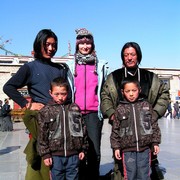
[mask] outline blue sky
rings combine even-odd
[[[0,36],[4,41],[11,38],[11,43],[6,43],[5,48],[15,53],[25,55],[31,55],[32,45],[36,35],[42,28],[50,28],[57,34],[59,41],[58,51],[56,56],[62,56],[68,52],[68,41],[71,45],[71,52],[73,55],[75,48],[75,37],[76,39],[75,29],[84,27],[90,30],[94,36],[97,54],[99,59],[103,59],[109,62],[110,68],[115,69],[121,67],[122,63],[120,56],[121,48],[126,42],[133,41],[137,42],[142,49],[143,57],[140,67],[159,68],[173,68],[180,69],[180,6],[180,0],[131,0],[127,1],[117,0],[49,0],[50,1],[44,0],[5,0],[1,2],[0,21],[1,26],[0,31]],[[0,55],[5,53],[0,49]]]

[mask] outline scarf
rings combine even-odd
[[[95,68],[94,73],[98,74],[97,73],[97,66],[98,60],[97,62],[97,57],[94,53],[92,54],[84,55],[80,53],[76,53],[75,56],[75,71],[74,75],[77,76],[76,67],[77,64],[82,65],[91,64],[95,64]]]

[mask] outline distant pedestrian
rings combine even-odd
[[[2,123],[1,130],[4,131],[12,131],[13,129],[13,123],[11,119],[11,113],[10,115],[11,109],[11,108],[9,104],[9,100],[7,99],[5,99],[4,104],[2,107],[2,117],[3,115],[2,119]]]
[[[171,102],[169,102],[166,115],[165,116],[166,118],[170,115],[171,120],[172,118],[172,109]]]
[[[2,105],[3,103],[0,99],[0,132],[2,129],[2,122],[3,118],[2,111]]]
[[[177,100],[174,104],[174,112],[173,117],[175,120],[176,116],[179,120],[179,104]]]

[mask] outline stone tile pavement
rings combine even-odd
[[[10,132],[0,132],[0,180],[24,180],[25,173],[26,169],[26,163],[25,156],[23,152],[28,140],[28,136],[25,132],[25,128],[23,122],[17,122],[13,124],[14,126],[14,131]],[[169,119],[163,118],[159,120],[159,124],[161,129],[162,135],[162,144],[160,145],[161,151],[158,157],[161,165],[166,168],[165,180],[180,180],[180,124],[180,120],[176,119]],[[111,126],[107,122],[107,120],[105,120],[102,133],[102,154],[100,171],[102,175],[108,172],[113,166],[112,151],[110,147],[109,138],[111,130]]]

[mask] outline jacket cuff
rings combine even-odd
[[[155,120],[158,120],[159,118],[159,113],[158,115],[157,111],[154,110],[153,112],[153,116]]]
[[[49,154],[47,154],[41,157],[43,158],[41,159],[45,160],[45,159],[53,157]]]
[[[109,109],[109,111],[108,109],[106,113],[108,117],[110,120],[110,117],[114,114],[115,110],[113,109]]]

